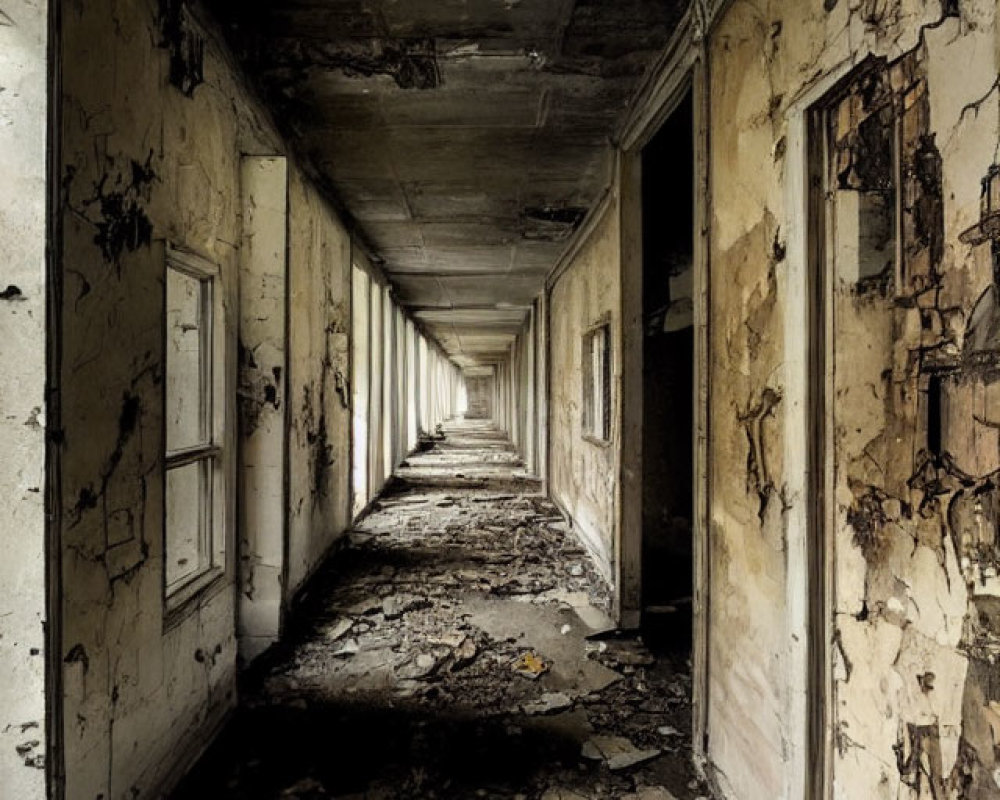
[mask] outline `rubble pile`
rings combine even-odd
[[[637,637],[611,630],[606,586],[557,509],[541,494],[539,483],[525,475],[511,446],[484,425],[467,422],[438,433],[431,446],[411,456],[372,512],[349,533],[349,541],[314,582],[299,609],[287,642],[263,659],[248,680],[238,718],[176,795],[227,798],[479,798],[707,798],[690,765],[690,679],[684,658],[655,658]]]

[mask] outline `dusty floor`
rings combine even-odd
[[[313,584],[286,642],[247,677],[240,711],[174,798],[516,798],[552,800],[587,798],[691,799],[708,794],[696,783],[690,763],[690,678],[683,646],[654,656],[636,639],[615,636],[602,609],[608,602],[586,556],[536,482],[525,476],[511,447],[484,423],[467,422],[450,425],[429,450],[411,457],[373,511],[351,534],[348,543]]]

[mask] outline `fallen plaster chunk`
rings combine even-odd
[[[453,655],[454,661],[451,668],[453,672],[463,668],[474,661],[478,653],[478,649],[474,641],[467,636],[458,647],[454,649]]]
[[[339,648],[330,655],[335,658],[347,658],[355,656],[360,650],[359,642],[353,638],[347,641]]]
[[[336,641],[346,634],[353,626],[355,622],[351,619],[344,619],[339,621],[331,628],[326,631],[326,637],[331,641]]]
[[[441,660],[432,654],[425,653],[421,653],[412,661],[399,669],[399,674],[401,678],[412,680],[418,680],[428,677],[434,673],[440,665]]]
[[[398,619],[406,613],[415,610],[428,607],[430,604],[426,599],[415,595],[399,594],[387,597],[382,600],[381,607],[386,620],[391,620]]]
[[[589,760],[604,761],[611,770],[615,771],[625,769],[650,760],[660,755],[661,751],[657,749],[641,749],[634,746],[630,740],[624,737],[612,736],[595,736],[584,743],[581,752],[582,757]]]
[[[523,706],[524,713],[531,715],[542,715],[555,713],[570,708],[574,702],[567,694],[560,692],[554,693],[544,693],[538,701]]]
[[[344,609],[346,613],[352,616],[363,616],[370,615],[382,610],[382,600],[377,597],[362,600],[351,605]]]

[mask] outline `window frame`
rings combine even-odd
[[[165,615],[171,617],[219,583],[226,573],[230,557],[228,530],[229,511],[226,473],[227,409],[226,374],[227,356],[224,296],[219,265],[198,255],[167,245],[164,270],[163,311],[164,378],[162,391],[163,409],[163,546],[162,591]],[[202,440],[199,444],[171,450],[167,438],[167,408],[169,340],[167,284],[170,269],[208,286],[201,299],[202,313],[207,315],[209,331],[202,343],[202,393],[201,398]],[[203,464],[207,472],[204,485],[205,505],[198,545],[199,565],[195,571],[172,583],[168,583],[168,573],[170,532],[167,515],[168,476],[171,471],[196,464]]]
[[[581,339],[582,399],[582,416],[581,423],[582,435],[585,440],[600,446],[610,446],[612,436],[612,367],[611,326],[609,319],[603,319],[583,332]],[[595,349],[595,341],[601,340],[601,346]]]

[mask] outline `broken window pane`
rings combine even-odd
[[[828,123],[832,174],[833,250],[838,279],[855,285],[857,292],[878,291],[885,294],[895,278],[899,229],[898,208],[899,185],[898,122],[891,95],[881,74],[877,72],[864,76],[844,98],[831,110]]]
[[[204,445],[210,442],[208,413],[210,406],[210,353],[211,325],[209,315],[211,282],[172,268],[167,268],[166,289],[167,328],[166,375],[166,440],[168,452]]]

